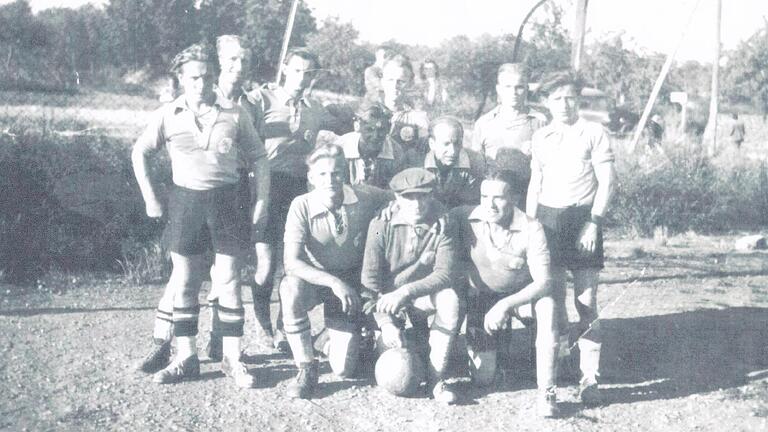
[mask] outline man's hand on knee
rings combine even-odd
[[[486,314],[484,320],[484,329],[488,334],[492,334],[496,332],[507,328],[510,317],[513,309],[503,302],[497,302]]]
[[[407,295],[399,289],[397,289],[389,293],[382,295],[377,302],[377,311],[383,313],[394,315],[398,313],[399,310],[406,306],[408,299]]]
[[[335,296],[341,301],[343,312],[349,315],[357,314],[360,310],[360,296],[354,289],[342,281],[339,282],[330,287]]]

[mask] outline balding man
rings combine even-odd
[[[449,209],[457,206],[476,204],[479,200],[478,159],[476,153],[463,147],[464,130],[460,121],[454,117],[444,116],[436,119],[430,124],[428,141],[429,151],[424,160],[424,168],[433,173],[436,179],[434,197]]]

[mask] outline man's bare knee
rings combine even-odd
[[[436,294],[435,299],[436,316],[440,326],[448,330],[453,330],[458,331],[461,325],[463,318],[463,302],[454,289],[444,289]]]
[[[279,290],[283,312],[288,318],[299,316],[305,313],[304,302],[302,297],[306,294],[306,290],[304,288],[304,282],[300,279],[293,276],[285,276],[282,280],[280,284]]]

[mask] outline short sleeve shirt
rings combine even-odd
[[[613,163],[614,157],[609,138],[601,124],[583,119],[579,119],[572,125],[549,125],[537,131],[533,136],[531,169],[540,171],[541,176],[538,203],[549,207],[562,208],[578,205],[591,205],[598,186],[593,167],[598,164]]]
[[[260,131],[264,138],[266,150],[269,158],[271,171],[302,177],[306,175],[307,169],[304,160],[314,147],[320,130],[338,131],[340,127],[339,121],[324,107],[317,102],[306,98],[293,99],[280,87],[272,85],[266,85],[249,93],[249,101],[260,108],[263,119],[263,131]]]
[[[516,112],[512,115],[505,113],[501,106],[497,106],[477,120],[474,126],[472,143],[471,148],[483,155],[486,165],[486,171],[494,169],[504,169],[513,171],[520,174],[522,178],[530,178],[531,143],[533,133],[543,125],[543,121],[538,115],[527,110],[523,112]]]
[[[253,126],[252,119],[244,109],[218,96],[212,108],[209,112],[196,116],[187,106],[183,95],[160,108],[155,114],[152,121],[138,139],[136,145],[147,150],[156,150],[164,146],[167,148],[171,161],[173,181],[176,185],[195,190],[207,190],[226,185],[238,183],[240,176],[237,170],[246,168],[256,160],[266,155],[264,145]]]
[[[515,208],[512,221],[508,227],[501,229],[488,221],[481,207],[464,206],[454,209],[451,213],[458,226],[458,237],[461,241],[459,257],[468,264],[470,285],[482,292],[513,293],[523,288],[532,280],[546,280],[550,278],[550,256],[542,224]]]
[[[343,190],[344,196],[341,208],[334,212],[321,203],[313,192],[298,196],[291,204],[286,221],[284,239],[285,243],[300,243],[303,247],[306,260],[315,267],[334,272],[361,268],[366,237],[369,223],[383,205],[393,197],[391,193],[374,187],[361,185],[353,186],[345,185]]]

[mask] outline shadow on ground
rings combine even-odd
[[[629,403],[641,401],[677,398],[690,395],[745,385],[750,381],[768,376],[768,309],[753,307],[734,307],[723,309],[705,309],[674,314],[622,319],[611,319],[602,321],[604,338],[602,363],[603,383],[616,385],[605,389],[605,395],[608,403]]]

